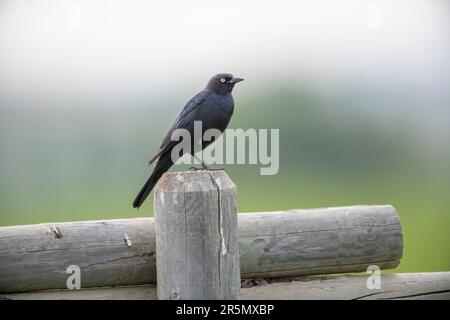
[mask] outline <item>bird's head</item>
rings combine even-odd
[[[216,93],[221,95],[225,95],[231,93],[236,83],[244,80],[244,79],[236,77],[235,77],[231,74],[225,73],[221,73],[212,77],[209,81],[206,87],[207,90],[212,91]]]

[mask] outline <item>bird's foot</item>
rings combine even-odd
[[[224,168],[214,168],[208,167],[203,170],[210,171],[223,171],[226,169]]]
[[[189,168],[189,170],[194,171],[204,170],[208,170],[209,168],[203,161],[201,164],[201,167],[194,167],[194,166]]]
[[[222,171],[226,169],[222,168],[213,168],[209,167],[206,163],[202,162],[201,167],[190,167],[189,170],[194,171],[202,170],[209,171]]]

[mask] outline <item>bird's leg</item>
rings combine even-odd
[[[193,159],[194,158],[201,163],[201,167],[196,167],[194,166],[189,168],[189,170],[195,171],[200,170],[204,170],[209,167],[204,163],[204,161],[200,159],[194,154],[192,154]]]
[[[203,170],[212,171],[222,171],[226,169],[223,168],[213,168],[209,166],[204,162],[202,160],[202,168]]]
[[[199,159],[196,155],[192,155],[197,161],[201,162],[201,167],[190,167],[189,169],[193,171],[201,170],[214,171],[220,171],[225,169],[223,168],[212,168],[207,165],[203,160]]]

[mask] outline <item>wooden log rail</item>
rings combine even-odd
[[[402,234],[397,214],[392,206],[355,206],[345,207],[244,214],[238,214],[241,278],[260,278],[363,271],[370,265],[375,264],[382,268],[393,268],[398,265],[402,254]],[[16,292],[66,288],[67,266],[78,265],[82,274],[81,284],[82,288],[156,283],[156,264],[155,225],[153,217],[130,219],[59,223],[17,226],[0,228],[0,292]]]
[[[238,298],[239,279],[258,278],[294,277],[320,274],[365,271],[371,264],[383,269],[396,267],[402,258],[403,240],[399,217],[391,205],[357,206],[315,209],[298,209],[287,211],[239,214],[236,221],[235,201],[236,193],[235,187],[225,172],[200,172],[166,173],[155,190],[155,211],[157,219],[149,218],[59,223],[6,227],[0,227],[0,292],[7,293],[67,288],[68,266],[79,266],[81,273],[81,288],[154,284],[157,278],[156,265],[163,271],[158,273],[159,296],[165,298]],[[219,280],[209,289],[193,288],[194,280],[205,270],[214,278],[225,280],[223,286]],[[191,283],[183,288],[179,288],[179,283]],[[155,235],[155,228],[159,229],[159,235]],[[202,278],[205,284],[208,276]],[[207,291],[204,297],[198,295]]]
[[[450,300],[450,272],[432,272],[428,273],[381,274],[380,289],[369,289],[366,283],[369,275],[311,276],[269,283],[264,282],[252,287],[245,287],[241,289],[241,299],[246,300],[379,300],[383,299],[392,300],[428,300],[433,299]],[[58,290],[18,293],[0,293],[0,299],[23,300],[107,300],[156,300],[157,296],[155,283],[146,285],[102,288],[96,288],[76,290]]]

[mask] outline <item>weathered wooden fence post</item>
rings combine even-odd
[[[155,193],[156,243],[157,293],[158,299],[239,299],[240,291],[240,277],[238,235],[236,205],[236,187],[224,171],[197,171],[192,172],[166,173],[159,182]]]

